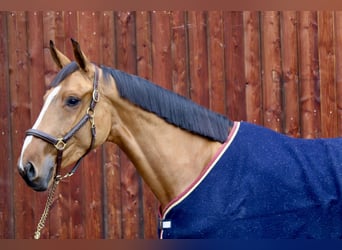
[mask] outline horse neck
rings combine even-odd
[[[221,143],[211,141],[203,137],[190,133],[175,126],[169,124],[154,114],[145,111],[123,99],[119,98],[112,98],[112,104],[115,109],[111,115],[115,120],[108,140],[116,144],[125,152],[147,184],[163,206],[168,204],[173,199],[183,191],[198,177],[220,147]]]

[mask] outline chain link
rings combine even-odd
[[[47,217],[51,206],[53,202],[55,192],[57,187],[60,180],[61,179],[56,179],[53,184],[53,185],[48,194],[47,202],[46,203],[45,208],[38,224],[37,227],[36,231],[34,235],[34,239],[39,239],[41,235],[41,230],[44,228]]]
[[[62,180],[72,176],[74,173],[72,172],[70,172],[64,175],[65,176],[57,175],[56,177],[56,181],[60,182]]]

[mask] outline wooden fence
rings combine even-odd
[[[153,11],[131,12],[109,11],[94,12],[72,11],[53,11],[33,12],[0,12],[0,160],[0,238],[31,238],[44,207],[46,198],[46,193],[37,193],[28,188],[17,172],[16,165],[26,129],[30,128],[38,115],[42,105],[44,92],[57,70],[49,55],[48,47],[49,39],[54,40],[58,48],[72,58],[70,38],[75,38],[92,61],[139,75],[190,98],[196,102],[235,120],[244,120],[263,125],[294,137],[334,137],[342,135],[342,12],[321,11],[317,12],[284,12],[174,11]],[[77,174],[59,185],[57,196],[42,237],[55,239],[76,238],[156,238],[158,203],[141,179],[128,159],[115,145],[107,144],[88,155]]]

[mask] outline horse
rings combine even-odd
[[[342,238],[342,150],[342,138],[328,139],[296,139],[251,123],[232,120],[195,103],[191,100],[163,88],[145,79],[105,66],[92,63],[82,51],[78,42],[71,39],[75,61],[71,60],[55,47],[54,43],[50,40],[50,50],[52,58],[60,70],[50,84],[50,88],[45,95],[42,109],[32,128],[26,131],[26,135],[18,162],[19,173],[30,187],[37,191],[45,191],[61,178],[60,170],[76,162],[70,174],[74,172],[85,155],[93,149],[108,141],[116,144],[125,152],[160,203],[159,217],[160,221],[158,234],[161,239],[174,238],[284,239],[301,238]]]

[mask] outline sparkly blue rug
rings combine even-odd
[[[161,238],[219,238],[242,239],[277,239],[316,238],[321,239],[342,238],[342,138],[332,139],[294,139],[268,129],[248,123],[236,123],[228,139],[216,157],[206,168],[205,173],[201,176],[186,190],[162,211],[159,233]]]

